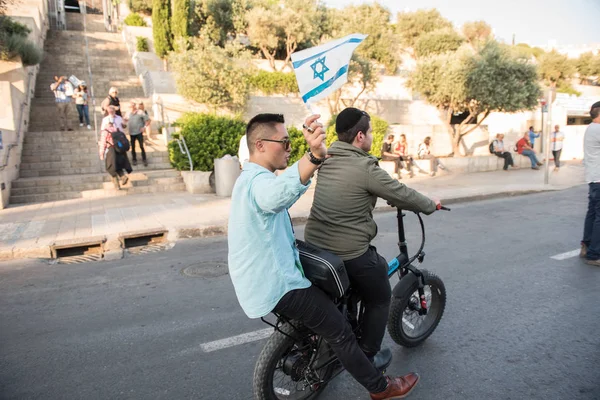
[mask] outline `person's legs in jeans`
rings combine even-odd
[[[83,124],[84,120],[84,113],[83,109],[84,105],[80,104],[76,104],[76,108],[78,113],[79,121],[80,124]]]
[[[556,168],[560,168],[560,158],[562,150],[562,149],[560,150],[553,150],[552,152],[554,160],[555,166]]]
[[[89,109],[88,105],[83,105],[83,111],[85,119],[85,122],[89,127],[90,123],[89,113]]]
[[[362,335],[360,346],[369,357],[373,357],[380,350],[386,327],[391,299],[391,288],[387,272],[388,267],[386,260],[378,254],[375,247],[371,246],[364,254],[357,258],[344,262],[353,288],[357,289],[365,306],[365,312],[361,321],[362,329]]]
[[[139,135],[130,135],[131,148],[132,156],[132,160],[134,163],[137,162],[136,151],[136,146],[135,144]]]
[[[539,162],[538,161],[534,152],[530,150],[526,149],[527,150],[523,150],[522,155],[529,157],[531,164],[532,168],[536,167]]]
[[[588,208],[585,220],[584,228],[583,243],[587,248],[587,253],[586,258],[589,260],[596,260],[600,259],[600,183],[589,183]]]
[[[300,321],[309,329],[322,337],[330,346],[345,369],[362,385],[371,393],[378,393],[384,391],[387,385],[386,379],[372,364],[359,346],[355,336],[348,322],[329,298],[318,288],[313,285],[306,289],[291,290],[279,302],[273,311],[290,319]]]

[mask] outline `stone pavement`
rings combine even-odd
[[[50,258],[50,246],[55,243],[70,240],[74,242],[85,241],[91,237],[106,237],[105,251],[110,251],[119,256],[122,252],[118,238],[121,234],[167,229],[169,242],[184,238],[221,235],[226,233],[230,199],[217,197],[213,195],[196,195],[178,192],[144,194],[107,198],[84,198],[10,207],[0,212],[0,259],[25,258]],[[402,180],[407,185],[432,197],[437,197],[447,204],[454,202],[553,190],[560,190],[583,184],[583,167],[579,161],[565,165],[559,172],[550,172],[550,185],[543,185],[544,172],[525,169],[467,174],[446,174],[435,177],[420,177]],[[301,199],[291,208],[290,213],[296,223],[302,223],[308,216],[314,193],[314,184]],[[381,198],[377,205],[378,210],[390,209]]]

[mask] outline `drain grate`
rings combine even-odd
[[[90,254],[88,255],[82,255],[62,257],[58,258],[57,261],[58,264],[79,264],[89,262],[98,261],[102,260],[102,254]]]
[[[127,249],[127,253],[134,255],[139,255],[160,252],[173,248],[174,244],[172,243],[165,243],[161,244],[154,244],[142,246],[132,247]]]
[[[227,262],[219,261],[205,261],[207,262],[202,262],[191,265],[182,269],[182,274],[189,277],[204,278],[214,278],[226,275],[228,274],[228,266]]]

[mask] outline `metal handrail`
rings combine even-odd
[[[164,129],[166,129],[166,133],[169,134],[171,127],[171,125],[167,115],[165,115],[164,110],[164,105],[160,96],[158,96],[156,100],[156,105],[160,107],[160,111],[161,123],[167,126],[163,126]],[[181,139],[176,138],[179,148],[182,154],[187,155],[190,167],[190,171],[193,171],[193,162],[188,148],[183,135],[179,135]]]
[[[92,103],[93,116],[94,122],[94,131],[96,142],[97,144],[99,140],[98,136],[96,105],[95,97],[94,93],[93,76],[91,69],[91,64],[89,54],[89,47],[87,33],[87,23],[86,19],[87,11],[87,5],[81,8],[83,16],[84,35],[85,41],[85,51],[88,71],[89,79],[89,83],[90,95]]]
[[[5,161],[0,166],[0,170],[4,170],[8,163],[10,152],[11,149],[19,146],[21,136],[23,128],[23,115],[25,108],[30,102],[32,94],[31,87],[31,80],[34,74],[32,71],[28,72],[28,77],[27,88],[25,93],[27,94],[24,101],[20,104],[20,110],[18,122],[16,133],[17,134],[16,141],[7,145],[5,153]]]

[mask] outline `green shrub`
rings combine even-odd
[[[26,37],[31,33],[31,29],[25,25],[13,20],[9,17],[5,16],[0,16],[0,32],[4,32],[8,35],[16,35]]]
[[[371,120],[373,139],[370,154],[378,158],[382,157],[381,156],[381,148],[386,134],[388,129],[389,125],[386,121],[376,116],[371,116]],[[337,141],[337,134],[335,131],[335,116],[332,116],[332,118],[328,125],[326,132],[326,144],[328,148],[333,142]]]
[[[246,123],[238,118],[222,117],[212,114],[186,113],[176,121],[175,125],[182,129],[173,137],[176,138],[180,135],[184,137],[192,158],[194,170],[205,171],[212,171],[214,167],[214,159],[222,157],[227,154],[237,155],[239,142],[245,131]],[[169,153],[171,165],[178,170],[190,169],[187,155],[181,153],[178,143],[174,140],[169,143]]]
[[[148,43],[147,38],[141,36],[137,36],[136,39],[136,50],[139,52],[147,52],[149,51],[149,47]]]
[[[132,12],[140,12],[144,13],[149,14],[152,12],[152,0],[129,0],[129,7]]]
[[[173,40],[170,24],[170,19],[171,15],[170,10],[170,0],[153,0],[152,11],[152,16],[153,34],[155,53],[161,58],[165,58],[169,52],[173,50],[172,42]]]
[[[251,86],[252,87],[266,95],[279,94],[285,94],[298,93],[299,91],[297,84],[296,78],[294,73],[274,72],[270,72],[261,70],[251,76],[249,81]]]
[[[137,13],[130,13],[124,20],[125,25],[132,26],[138,26],[145,27],[146,23],[142,17]]]
[[[289,137],[291,141],[291,151],[289,163],[288,165],[291,165],[300,159],[309,149],[303,134],[302,131],[294,127],[288,127],[287,129]]]
[[[17,56],[17,55],[21,57],[21,61],[24,66],[30,66],[39,64],[42,61],[43,55],[42,51],[32,42],[20,35],[12,35],[0,34],[0,41],[5,42],[0,50],[0,59],[7,61]],[[4,36],[4,40],[2,40],[2,36]]]

